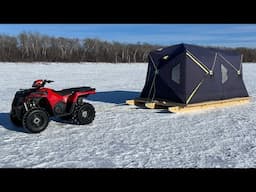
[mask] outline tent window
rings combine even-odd
[[[222,84],[224,84],[228,79],[228,71],[226,67],[222,64],[221,63],[221,67],[222,79]]]
[[[180,68],[181,64],[180,63],[178,64],[174,67],[173,67],[171,71],[171,75],[172,81],[177,82],[175,83],[180,84],[180,74],[181,76],[180,72]]]

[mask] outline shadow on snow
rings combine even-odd
[[[130,91],[122,91],[118,90],[116,91],[112,91],[98,92],[97,91],[95,95],[91,95],[87,97],[87,100],[96,101],[107,103],[117,104],[121,104],[125,103],[125,101],[129,99],[133,99],[140,96],[140,92]]]
[[[1,126],[6,129],[13,131],[20,132],[24,132],[26,131],[21,128],[23,127],[18,127],[13,124],[10,119],[9,114],[10,113],[0,113],[0,126]]]

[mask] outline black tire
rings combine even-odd
[[[80,125],[91,124],[95,117],[95,110],[93,106],[89,103],[84,103],[81,105],[76,104],[76,106],[73,113],[72,120],[74,124]]]
[[[14,115],[12,111],[10,114],[10,119],[13,124],[17,126],[22,126],[22,121],[17,118],[18,117]]]
[[[49,120],[49,116],[47,112],[44,109],[40,108],[32,108],[24,114],[22,122],[23,126],[28,132],[33,133],[37,133],[41,132],[46,129],[47,125],[48,127]]]

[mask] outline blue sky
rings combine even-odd
[[[249,47],[256,48],[256,24],[0,24],[0,34],[3,34],[15,36],[21,32],[37,32],[51,36],[62,37],[77,38],[81,39],[88,38],[98,38],[102,40],[113,41],[117,41],[127,43],[148,42],[146,43],[157,44],[166,46],[178,43],[188,43],[200,45],[226,46],[229,47]]]

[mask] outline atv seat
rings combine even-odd
[[[75,92],[81,92],[90,91],[94,91],[95,89],[96,88],[86,87],[76,87],[77,88],[62,89],[64,90],[54,91],[54,92],[58,94],[63,96],[71,94]]]

